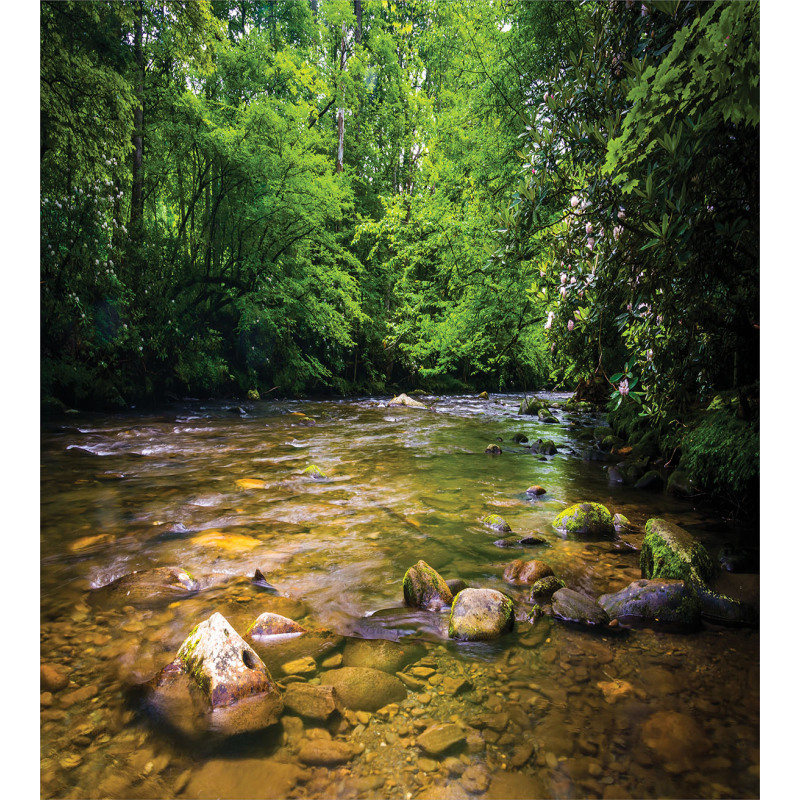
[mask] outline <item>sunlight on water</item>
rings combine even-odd
[[[649,517],[662,516],[699,535],[713,553],[722,542],[717,519],[685,502],[609,483],[604,463],[585,460],[577,430],[603,424],[600,417],[559,414],[558,426],[516,414],[520,395],[480,401],[472,397],[421,398],[435,409],[387,408],[384,400],[250,403],[243,417],[218,404],[196,403],[157,414],[82,418],[77,425],[46,424],[42,436],[41,531],[41,658],[46,668],[69,676],[69,685],[43,689],[41,723],[43,797],[457,797],[468,791],[487,797],[756,797],[759,790],[759,631],[705,625],[694,633],[619,628],[596,631],[542,618],[534,625],[524,621],[530,590],[503,582],[503,570],[514,558],[543,559],[569,586],[594,597],[618,590],[640,577],[636,534],[606,543],[565,540],[550,526],[558,511],[575,502],[598,501],[642,527]],[[276,611],[318,632],[257,648],[276,680],[308,681],[282,672],[282,663],[311,654],[316,662],[313,684],[352,647],[341,635],[418,644],[407,698],[392,715],[361,711],[333,718],[326,729],[291,716],[262,735],[204,747],[182,740],[143,713],[134,686],[149,680],[171,660],[193,626],[218,610],[240,634],[265,610]],[[494,643],[459,644],[447,638],[446,616],[403,608],[402,575],[421,558],[447,578],[503,591],[515,601],[519,620],[513,633]],[[149,603],[116,594],[108,584],[135,570],[179,565],[198,580],[198,593]],[[434,758],[416,743],[429,721],[458,722],[467,733],[461,748]],[[332,738],[355,747],[347,760],[313,764],[298,758],[300,743]],[[559,453],[540,457],[512,438],[553,439]],[[495,540],[539,535],[546,541],[534,548],[498,547]],[[487,513],[501,514],[513,531],[504,535],[481,523]],[[548,491],[536,500],[524,492],[534,483]],[[326,475],[318,480],[302,473],[313,464]],[[504,450],[498,457],[483,452],[493,442]],[[252,582],[258,569],[271,588]]]

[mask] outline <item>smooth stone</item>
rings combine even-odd
[[[481,520],[483,524],[496,530],[505,533],[511,532],[511,527],[505,520],[503,517],[497,514],[488,514]]]
[[[612,619],[633,618],[644,621],[695,626],[699,624],[701,615],[700,604],[695,593],[681,580],[662,578],[660,579],[642,579],[635,581],[619,592],[601,595],[598,601]]]
[[[460,779],[461,785],[466,791],[478,794],[485,792],[489,788],[490,778],[489,773],[485,767],[481,765],[472,765],[465,770]]]
[[[406,604],[411,607],[417,607],[435,611],[451,605],[453,598],[452,593],[441,575],[424,561],[420,559],[415,566],[409,568],[406,572],[403,579],[403,593]]]
[[[466,742],[466,737],[464,731],[457,725],[453,723],[433,725],[417,737],[417,744],[421,748],[428,754],[437,756],[441,755],[454,746],[458,744],[462,744]]]
[[[304,771],[299,765],[275,760],[271,758],[256,757],[258,758],[221,758],[208,761],[191,772],[191,776],[184,792],[185,796],[205,800],[241,800],[241,798],[264,798],[268,800],[281,800],[287,797],[298,781]]]
[[[108,584],[92,591],[90,597],[93,605],[101,605],[108,599],[112,598],[129,603],[157,601],[163,599],[175,599],[181,596],[196,593],[200,588],[199,584],[186,570],[176,567],[161,567],[152,569],[137,571],[124,575]]]
[[[610,621],[608,614],[594,599],[568,588],[561,588],[552,595],[552,611],[554,616],[560,619],[591,625],[606,624]]]
[[[663,763],[685,765],[687,769],[697,763],[698,757],[702,757],[711,747],[711,742],[707,735],[693,718],[676,711],[668,710],[654,713],[645,722],[642,728],[642,741],[653,753],[658,760]]]
[[[459,593],[453,602],[449,620],[448,631],[450,638],[472,641],[494,639],[512,630],[514,623],[514,605],[510,598],[495,589],[466,589]]]
[[[526,493],[530,495],[537,496],[545,494],[547,490],[543,487],[539,485],[533,485],[527,489]]]
[[[252,623],[245,633],[245,637],[250,637],[257,638],[296,633],[304,633],[306,629],[293,620],[281,615],[270,612],[264,612]]]
[[[302,741],[298,753],[298,759],[305,764],[315,766],[333,766],[345,763],[353,758],[356,754],[356,749],[348,743],[334,740],[314,739]]]
[[[59,669],[48,664],[42,664],[40,667],[40,684],[42,689],[49,692],[57,692],[66,687],[69,682],[69,678]]]
[[[300,675],[305,676],[314,674],[317,670],[317,665],[314,659],[310,656],[305,656],[290,661],[281,665],[281,669],[285,675]]]
[[[517,559],[509,564],[504,571],[503,578],[506,582],[513,583],[517,583],[532,584],[544,577],[554,575],[553,571],[549,565],[542,561],[536,560],[525,561],[521,559]]]
[[[321,685],[332,685],[336,690],[337,696],[345,707],[355,710],[376,711],[391,703],[400,702],[407,697],[406,689],[398,678],[376,669],[361,667],[342,667],[322,674],[320,681]]]
[[[301,683],[292,683],[287,688],[284,694],[284,705],[287,710],[302,717],[322,721],[327,720],[337,709],[335,691],[332,686],[312,685]]]
[[[393,674],[400,671],[408,664],[422,656],[424,652],[424,648],[418,645],[407,645],[384,639],[349,639],[343,651],[342,658],[342,665],[348,667],[365,667],[377,669]]]

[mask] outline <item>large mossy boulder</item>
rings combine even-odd
[[[525,398],[521,401],[518,413],[521,415],[537,415],[542,404],[540,400],[533,398]]]
[[[593,598],[568,588],[563,588],[556,591],[552,596],[552,612],[555,617],[566,621],[575,622],[587,625],[599,625],[608,623],[610,619],[606,611]]]
[[[565,536],[571,535],[576,537],[599,538],[609,538],[614,536],[615,530],[611,514],[604,505],[592,502],[586,502],[572,505],[559,513],[552,523],[553,527]]]
[[[661,578],[652,580],[642,579],[634,582],[619,592],[602,595],[598,601],[601,607],[608,613],[609,617],[624,620],[628,619],[686,626],[696,626],[700,621],[701,611],[699,601],[695,592],[682,580]]]
[[[175,659],[148,684],[148,701],[151,711],[185,735],[194,738],[202,738],[209,734],[227,736],[260,730],[278,722],[284,706],[282,696],[265,665],[254,651],[221,614],[215,613],[193,629],[178,651]]]
[[[91,599],[94,604],[101,604],[105,601],[114,601],[135,604],[142,604],[158,602],[166,600],[172,601],[182,596],[193,594],[199,590],[199,584],[190,573],[180,567],[159,567],[150,569],[131,572],[92,592]]]
[[[324,672],[320,679],[320,686],[333,686],[339,700],[347,709],[373,712],[393,702],[402,702],[406,697],[406,688],[398,678],[383,671],[364,667],[344,667]]]
[[[716,592],[710,586],[716,575],[716,566],[702,543],[679,526],[662,519],[652,518],[646,524],[640,559],[642,578],[671,578],[685,581],[697,595],[703,616],[713,621],[741,625],[755,625],[757,621],[757,612],[754,606]]]
[[[449,620],[448,631],[450,638],[469,641],[479,641],[495,639],[512,630],[514,623],[514,605],[511,599],[499,591],[491,589],[468,589],[461,590],[453,602]]]
[[[702,543],[678,525],[659,518],[653,518],[647,521],[640,556],[640,565],[643,578],[668,578],[686,581],[692,584],[707,584],[712,581],[715,575],[714,563]]]
[[[421,559],[417,564],[407,570],[403,579],[403,592],[405,601],[408,606],[422,608],[429,610],[436,611],[451,605],[453,599],[452,594],[446,582],[441,575]]]

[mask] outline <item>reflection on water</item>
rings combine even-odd
[[[587,460],[575,429],[603,424],[591,414],[549,425],[517,414],[519,396],[499,396],[488,402],[471,397],[437,398],[433,411],[382,407],[378,400],[256,403],[235,414],[220,404],[189,403],[158,415],[94,416],[45,425],[42,436],[41,534],[41,657],[49,678],[43,677],[41,726],[42,794],[46,797],[629,797],[755,797],[759,786],[759,631],[708,626],[693,634],[607,628],[598,632],[541,619],[534,626],[521,619],[512,634],[493,644],[457,644],[446,639],[446,616],[402,610],[402,576],[421,558],[446,577],[507,592],[524,618],[529,591],[502,582],[503,569],[513,558],[540,558],[572,588],[594,596],[619,590],[640,576],[636,533],[602,544],[564,540],[549,526],[558,511],[575,501],[596,500],[640,526],[656,515],[685,526],[715,551],[730,535],[723,524],[685,502],[609,483],[602,463]],[[241,634],[267,609],[339,635],[315,642],[304,637],[257,650],[278,681],[287,660],[311,654],[319,669],[310,682],[341,663],[344,636],[418,643],[407,700],[385,713],[347,712],[324,727],[289,715],[263,735],[212,746],[187,745],[144,714],[130,687],[148,680],[171,659],[194,625],[219,610]],[[134,604],[98,588],[131,571],[176,564],[198,579],[200,592],[163,602]],[[455,722],[466,732],[460,745],[438,757],[424,751],[416,740],[432,721]],[[332,738],[353,745],[351,757],[339,763],[309,764],[297,758],[302,743]],[[553,457],[536,456],[512,438],[518,432],[531,439],[552,438],[559,452]],[[525,549],[497,547],[495,539],[542,535],[546,543]],[[480,523],[487,513],[501,513],[514,533],[502,535]],[[300,473],[313,463],[328,477],[317,481]],[[535,500],[524,492],[535,483],[548,492]],[[257,569],[278,592],[250,580]],[[492,442],[504,449],[498,457],[483,453]],[[61,687],[51,671],[70,680]]]

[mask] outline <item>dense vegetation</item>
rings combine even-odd
[[[759,7],[757,2],[526,2],[522,0],[216,0],[152,3],[105,1],[41,4],[41,288],[42,397],[48,402],[112,407],[173,396],[381,392],[398,386],[434,390],[562,387],[644,409],[647,422],[662,431],[661,449],[681,442],[680,431],[720,392],[736,395],[725,411],[751,426],[757,418],[759,206]]]

